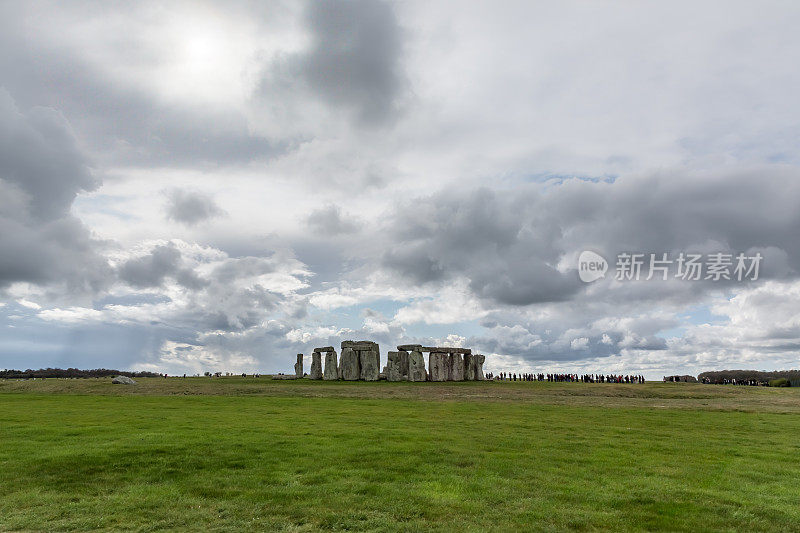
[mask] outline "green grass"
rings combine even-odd
[[[800,391],[682,384],[612,385],[527,383],[477,383],[423,384],[298,382],[224,378],[143,380],[135,387],[111,386],[108,380],[51,380],[32,382],[0,382],[0,529],[5,530],[378,530],[686,530],[796,531],[800,526]]]

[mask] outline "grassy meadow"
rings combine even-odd
[[[65,530],[286,530],[465,531],[554,530],[793,531],[800,529],[800,390],[656,383],[641,385],[558,383],[367,383],[276,381],[264,378],[141,378],[136,386],[110,385],[110,379],[0,381],[0,530],[48,531]]]

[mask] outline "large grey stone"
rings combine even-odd
[[[330,346],[326,347],[314,348],[313,352],[317,352],[321,353],[324,352],[335,351],[335,349],[333,346]]]
[[[335,380],[339,379],[339,372],[337,362],[337,355],[334,350],[330,350],[325,353],[325,361],[323,379],[326,380]]]
[[[460,354],[456,353],[450,353],[450,369],[449,376],[450,380],[455,381],[463,381],[465,372],[464,364],[464,360]]]
[[[422,349],[422,345],[416,344],[408,344],[406,345],[401,345],[397,346],[397,350],[400,351],[412,351],[416,350],[419,351]]]
[[[298,377],[303,377],[303,354],[301,353],[302,354],[297,354],[297,360],[294,366],[295,374]]]
[[[321,353],[314,351],[312,354],[312,361],[310,370],[309,375],[309,379],[316,380],[322,379],[322,374]]]
[[[474,354],[475,378],[477,380],[484,380],[485,378],[483,371],[483,365],[485,361],[485,356],[481,354]]]
[[[426,352],[454,353],[465,354],[472,354],[471,349],[464,348],[442,347],[422,347],[419,351]]]
[[[346,340],[341,342],[341,348],[343,349],[347,347],[351,348],[355,350],[369,350],[378,347],[377,343],[370,341],[363,340],[359,341]]]
[[[376,369],[380,370],[380,356],[379,345],[376,343],[372,343],[374,344],[374,348],[372,350],[372,356],[374,359],[374,365]]]
[[[349,381],[354,381],[359,379],[361,374],[359,355],[356,351],[348,347],[342,348],[340,366],[341,379]]]
[[[409,355],[408,351],[399,350],[400,366],[400,373],[403,379],[408,379],[409,373]]]
[[[361,368],[360,376],[362,380],[369,381],[377,381],[379,378],[380,369],[379,364],[379,355],[377,351],[373,350],[361,350],[358,352],[359,356],[359,360]]]
[[[443,358],[444,372],[446,382],[447,381],[452,381],[452,360],[453,354],[446,353]]]
[[[407,377],[403,375],[401,369],[401,352],[393,351],[389,351],[387,354],[387,363],[385,371],[387,381],[401,381]]]
[[[464,354],[464,380],[475,380],[475,372],[474,355],[470,354]]]
[[[118,376],[117,376],[112,379],[112,384],[135,385],[136,381],[129,377],[122,375]]]
[[[441,352],[431,352],[429,355],[429,368],[428,372],[430,381],[438,382],[447,380],[448,354]]]
[[[409,353],[409,367],[408,380],[417,382],[422,381],[427,381],[427,373],[425,367],[425,362],[424,355],[419,350],[414,350]]]

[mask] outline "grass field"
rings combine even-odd
[[[131,387],[111,385],[109,379],[22,381],[0,381],[0,530],[365,530],[685,530],[797,531],[800,527],[800,390],[656,383],[641,385],[519,383],[354,383],[269,380],[265,378],[151,378]]]

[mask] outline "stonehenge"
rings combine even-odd
[[[420,347],[416,347],[417,352],[429,352],[428,379],[432,381],[462,381],[483,380],[482,364],[485,358],[482,354],[472,354],[471,349],[463,348],[439,347]]]
[[[421,352],[429,352],[428,381],[469,381],[484,380],[483,367],[485,356],[481,354],[473,354],[470,348],[430,347],[416,346],[412,355],[415,359],[424,361]],[[417,380],[409,378],[412,382]]]
[[[485,356],[481,354],[476,354],[474,357],[475,376],[474,379],[483,381],[485,378],[483,371],[483,365],[485,361]]]
[[[379,378],[379,368],[378,363],[371,350],[362,350],[364,351],[359,351],[360,379],[366,381],[377,381]]]
[[[388,351],[386,365],[381,372],[379,344],[365,340],[359,341],[345,340],[341,342],[341,353],[337,362],[337,355],[333,346],[314,348],[309,378],[314,380],[375,381],[382,379],[389,381],[410,381],[414,382],[427,381],[441,382],[448,381],[477,381],[484,380],[483,365],[486,357],[481,354],[473,354],[471,349],[450,347],[428,347],[418,344],[397,345],[397,351]],[[299,378],[303,377],[303,354],[298,354],[295,366],[295,376]],[[429,353],[427,371],[425,362],[424,352]],[[324,369],[322,363],[324,353]]]
[[[326,347],[314,348],[312,355],[312,368],[308,378],[312,379],[336,380],[339,379],[339,373],[335,349],[331,346]],[[324,366],[324,371],[321,364],[322,354],[325,353]],[[315,371],[315,362],[320,365],[318,375]]]
[[[474,356],[471,354],[464,354],[464,380],[476,380],[476,369],[474,361]]]
[[[335,380],[339,379],[339,373],[337,359],[337,355],[335,350],[330,350],[325,352],[325,363],[323,377],[324,380]]]
[[[352,351],[354,355],[348,359],[355,366],[348,371],[348,375],[353,376],[359,376],[354,378],[366,381],[376,381],[379,379],[380,367],[380,357],[378,344],[370,341],[342,341],[341,345],[343,354],[348,349]],[[347,380],[349,378],[343,377]]]
[[[464,360],[460,353],[450,353],[450,370],[449,375],[452,381],[463,381],[465,378],[465,373]]]
[[[387,364],[384,371],[387,381],[402,381],[407,379],[407,371],[405,375],[402,373],[401,352],[399,351],[389,351],[387,355]]]
[[[416,382],[423,381],[427,381],[428,377],[428,374],[426,370],[424,357],[421,351],[416,349],[409,352],[409,367],[408,380]]]
[[[396,348],[400,351],[421,351],[422,347],[422,345],[413,345],[409,344],[411,345],[401,345]]]
[[[301,378],[302,378],[304,374],[303,371],[303,354],[301,353],[302,354],[297,354],[297,359],[295,364],[294,367],[296,377]]]
[[[309,374],[309,379],[316,380],[322,379],[322,378],[321,352],[314,351],[312,354],[312,359],[311,368]]]
[[[447,368],[449,365],[449,354],[444,352],[434,351],[429,352],[429,380],[438,382],[443,381],[447,381]],[[444,361],[447,357],[448,361]]]
[[[339,378],[348,381],[355,381],[360,379],[360,364],[358,352],[349,347],[343,348],[341,352],[339,368]]]

